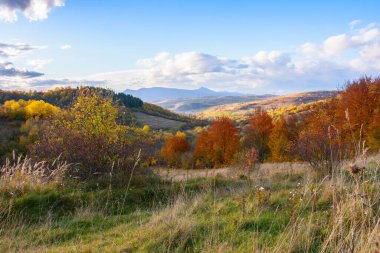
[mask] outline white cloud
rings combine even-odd
[[[346,81],[352,79],[357,78],[364,74],[377,74],[380,70],[380,34],[378,26],[372,23],[361,28],[345,33],[328,37],[320,43],[307,42],[291,51],[260,51],[251,56],[234,59],[197,52],[188,52],[173,54],[166,52],[162,52],[150,58],[138,60],[136,68],[112,72],[95,74],[87,77],[96,80],[106,80],[117,89],[148,87],[153,86],[180,87],[194,88],[202,86],[223,90],[236,90],[263,93],[281,90],[334,89]],[[360,22],[354,22],[357,27]]]
[[[167,52],[161,52],[151,57],[138,60],[135,67],[130,69],[101,73],[69,79],[58,80],[39,77],[31,79],[25,78],[24,87],[44,89],[50,86],[83,84],[98,85],[104,85],[109,84],[112,88],[121,91],[127,88],[137,88],[154,86],[196,88],[204,86],[218,90],[224,90],[257,93],[274,93],[280,90],[290,92],[300,90],[327,89],[334,89],[348,80],[355,79],[365,74],[370,75],[378,75],[380,71],[380,33],[379,28],[376,24],[372,23],[361,27],[356,24],[356,28],[345,33],[329,36],[319,43],[309,42],[300,45],[294,49],[286,51],[273,50],[267,51],[260,51],[252,55],[234,59],[200,52],[186,52],[174,54]],[[23,44],[14,45],[0,44],[0,53],[10,57],[24,54],[39,48]],[[39,63],[34,61],[33,71],[38,70]],[[18,85],[22,79],[18,76],[13,85]]]
[[[380,62],[380,43],[376,43],[376,44],[367,45],[362,48],[359,53],[360,53],[361,57],[366,59],[373,60],[379,60]]]
[[[29,71],[25,69],[21,69],[15,68],[11,62],[0,62],[0,80],[3,79],[7,80],[8,81],[13,78],[17,79],[17,80],[21,78],[25,79],[37,77],[44,75],[41,73],[33,71]]]
[[[0,81],[0,89],[9,90],[47,90],[52,89],[58,87],[63,87],[94,86],[107,88],[110,88],[105,81],[84,80],[80,79],[52,79],[40,77],[41,78],[32,78],[26,79],[20,76],[9,77],[5,77],[0,75],[1,76]],[[1,67],[0,70],[1,73]]]
[[[349,24],[350,29],[354,29],[355,27],[361,23],[361,21],[357,19],[356,20],[352,20]]]
[[[45,74],[38,72],[38,65],[41,66],[44,64],[42,61],[37,61],[33,62],[35,66],[32,71],[22,68],[15,67],[11,61],[16,58],[23,56],[41,48],[42,47],[33,46],[26,44],[22,43],[12,44],[0,43],[0,88],[3,88],[4,85],[10,85],[11,83],[28,82],[33,78],[40,77]]]
[[[42,70],[45,66],[46,65],[52,62],[52,59],[35,59],[33,60],[29,60],[27,63],[28,65],[32,67],[33,70]]]
[[[61,45],[60,48],[62,50],[67,50],[72,48],[72,46],[68,44],[63,44],[65,45]]]
[[[325,53],[330,56],[340,55],[343,52],[348,48],[351,46],[351,41],[349,36],[345,34],[341,34],[341,35],[332,36],[326,39],[323,43],[323,48]]]
[[[23,43],[10,44],[2,43],[0,41],[0,58],[13,58],[25,55],[36,50],[43,48],[44,47],[33,46]]]
[[[18,17],[17,13],[20,12],[30,21],[34,21],[43,20],[47,18],[50,11],[55,7],[60,7],[64,6],[64,0],[0,0],[0,20],[7,22],[13,22],[17,21]]]

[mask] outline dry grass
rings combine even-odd
[[[51,183],[55,184],[62,180],[62,176],[63,177],[70,166],[68,163],[60,161],[59,157],[50,164],[44,161],[37,162],[33,162],[31,158],[19,156],[17,158],[14,153],[12,160],[7,159],[4,165],[0,166],[0,182],[2,191],[7,190],[11,191],[16,190],[22,191],[27,188],[31,190],[35,188],[38,188]]]
[[[353,176],[349,173],[349,164],[343,165],[333,178],[315,174],[303,164],[264,164],[249,174],[250,178],[239,177],[240,171],[234,174],[212,175],[206,178],[167,183],[144,196],[141,190],[132,185],[129,197],[134,196],[143,202],[127,200],[126,205],[132,209],[127,212],[105,210],[105,203],[117,202],[118,190],[114,186],[111,193],[108,189],[91,190],[86,193],[81,190],[62,194],[69,196],[84,194],[79,200],[83,203],[77,207],[72,215],[64,215],[57,219],[45,219],[40,223],[19,223],[0,231],[0,251],[47,252],[376,252],[380,238],[380,202],[380,156],[352,161],[366,168],[363,175],[359,177]],[[160,193],[164,194],[149,200],[147,196]],[[124,197],[125,188],[121,188],[121,197]],[[105,195],[107,200],[101,199],[99,194]],[[151,200],[151,205],[145,206]]]

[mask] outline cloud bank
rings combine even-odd
[[[43,20],[47,18],[49,13],[52,9],[56,7],[60,7],[64,6],[64,0],[0,0],[0,20],[4,22],[14,22],[18,20],[18,12],[22,13],[29,21],[34,21]]]
[[[333,89],[343,85],[346,81],[359,78],[363,75],[380,75],[380,33],[379,26],[374,23],[363,25],[358,21],[354,21],[348,24],[348,32],[330,36],[319,42],[306,42],[286,50],[259,51],[254,54],[239,58],[231,58],[199,52],[187,52],[177,53],[161,52],[149,58],[139,59],[133,68],[117,71],[102,73],[97,73],[87,76],[57,80],[39,76],[39,70],[49,61],[37,60],[29,62],[33,70],[29,73],[25,70],[17,70],[7,61],[3,61],[0,74],[0,88],[13,85],[18,88],[29,89],[44,89],[57,86],[93,85],[107,87],[122,91],[126,89],[157,86],[167,87],[196,88],[204,86],[217,90],[223,90],[262,94],[263,93],[286,93],[304,90]],[[0,44],[0,56],[6,59],[26,54],[40,48],[24,44]]]
[[[7,43],[0,43],[0,89],[15,90],[13,89],[22,90],[47,90],[56,87],[70,86],[74,87],[83,85],[84,86],[99,86],[106,87],[106,82],[102,80],[93,80],[78,78],[66,79],[68,78],[56,79],[46,78],[44,74],[40,72],[45,66],[53,61],[52,59],[32,59],[25,62],[33,71],[22,68],[18,68],[14,67],[13,60],[22,57],[24,58],[34,51],[43,49],[46,47],[34,46],[28,44],[22,43],[11,44]]]
[[[312,42],[307,42],[288,51],[260,51],[253,55],[235,59],[198,52],[186,52],[175,54],[162,52],[150,58],[137,60],[136,68],[126,70],[95,74],[88,77],[97,80],[107,80],[118,89],[148,87],[152,86],[181,87],[195,88],[205,86],[220,90],[242,91],[264,93],[268,92],[277,93],[299,90],[322,89],[334,89],[348,80],[357,78],[363,75],[380,75],[380,31],[377,25],[373,23],[357,28],[360,22],[356,20],[349,24],[350,30],[346,33],[331,36],[318,43]]]
[[[33,46],[26,44],[21,43],[13,44],[0,43],[0,88],[2,88],[1,82],[8,82],[12,83],[14,80],[18,80],[22,82],[25,80],[26,83],[28,79],[44,76],[44,74],[36,71],[31,71],[14,67],[14,64],[10,60],[14,59],[18,57],[23,56],[33,51],[40,49],[40,47]]]
[[[0,61],[0,77],[4,77],[7,78],[12,77],[27,78],[31,78],[38,77],[44,75],[43,73],[35,72],[36,71],[31,71],[20,69],[18,69],[14,68],[12,63],[8,62],[3,62],[2,64]]]

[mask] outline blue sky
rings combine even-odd
[[[245,91],[253,93],[286,93],[303,90],[334,89],[346,81],[365,74],[376,75],[380,72],[380,44],[379,17],[380,1],[273,1],[241,1],[203,0],[181,1],[167,0],[163,1],[131,0],[124,1],[112,0],[0,0],[0,89],[47,89],[55,86],[89,84],[105,86],[118,90],[154,86],[193,88],[204,86],[218,90]]]

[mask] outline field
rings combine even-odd
[[[140,112],[135,112],[136,118],[137,118],[137,122],[142,125],[149,125],[151,128],[156,129],[168,129],[178,127],[184,124],[186,124],[186,122],[179,121],[165,118]]]
[[[380,155],[357,162],[366,165],[362,177],[351,176],[345,163],[332,179],[312,171],[306,164],[298,163],[263,164],[248,172],[234,168],[223,169],[209,173],[205,171],[176,171],[161,169],[150,175],[138,169],[128,189],[128,175],[113,175],[102,181],[77,183],[73,181],[42,181],[38,184],[25,180],[31,175],[20,173],[23,182],[16,180],[2,181],[0,208],[1,219],[0,238],[0,252],[7,252],[376,252],[380,238],[379,196],[380,182]],[[190,179],[165,177],[165,171],[171,175],[182,174],[197,175]]]

